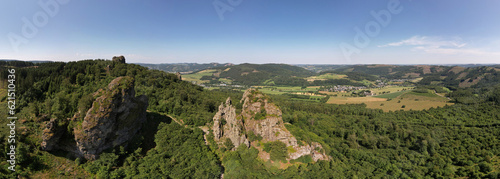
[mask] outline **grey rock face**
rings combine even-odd
[[[230,138],[233,143],[236,147],[243,143],[247,145],[248,140],[245,138],[245,134],[251,131],[257,136],[261,136],[264,142],[280,141],[292,148],[296,151],[289,154],[288,159],[296,159],[305,155],[311,155],[314,161],[321,160],[327,160],[330,158],[323,152],[321,144],[314,142],[310,144],[297,140],[286,128],[282,118],[282,112],[275,104],[271,103],[269,98],[260,92],[253,89],[249,89],[245,91],[240,102],[243,103],[241,114],[236,114],[236,110],[231,104],[230,98],[227,99],[225,104],[220,104],[218,113],[213,117],[214,122],[213,129],[215,140],[222,144],[224,138]]]
[[[146,119],[146,109],[148,105],[148,100],[146,96],[135,97],[135,91],[133,87],[134,81],[131,77],[118,77],[111,82],[106,90],[100,90],[94,94],[97,97],[92,106],[87,112],[81,125],[74,128],[77,153],[89,160],[95,160],[102,151],[122,144],[131,139],[138,131]]]
[[[249,146],[249,142],[244,133],[243,128],[242,129],[243,124],[241,119],[237,119],[236,113],[236,109],[231,105],[231,100],[229,97],[226,101],[225,105],[223,104],[219,105],[219,110],[213,118],[214,124],[212,128],[214,135],[215,140],[219,143],[223,143],[225,138],[229,138],[233,144],[235,149],[242,144],[247,146]]]

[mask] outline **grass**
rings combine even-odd
[[[31,174],[31,178],[76,178],[89,178],[90,174],[83,169],[83,167],[77,165],[75,161],[63,156],[54,155],[50,153],[44,151],[40,151],[39,156],[46,166],[45,170],[38,171]]]
[[[382,98],[366,97],[331,97],[327,102],[327,103],[338,104],[356,104],[369,102],[378,101],[385,101],[387,100]]]
[[[232,80],[231,80],[224,78],[220,78],[219,81],[224,83],[227,84],[232,84]]]
[[[428,100],[421,99],[417,101],[413,99],[419,99],[417,98],[412,99],[408,98],[398,98],[390,101],[374,102],[364,102],[367,106],[367,108],[377,109],[381,109],[386,112],[390,111],[405,110],[422,110],[431,108],[442,107],[446,105],[453,105],[453,103],[449,103],[445,101],[433,100],[430,101]],[[405,108],[401,108],[404,104]]]
[[[286,92],[276,90],[272,90],[274,89],[270,87],[265,87],[261,89],[258,90],[266,94],[279,94],[277,95],[288,93]],[[242,89],[243,93],[245,90],[246,89]]]
[[[182,75],[182,79],[185,81],[190,81],[190,82],[194,81],[198,84],[204,83],[209,81],[207,80],[199,80],[204,76],[212,76],[213,73],[217,71],[218,70],[209,69],[208,70],[204,70],[196,73],[190,74]]]
[[[344,75],[329,73],[324,74],[316,76],[312,76],[305,79],[308,81],[322,80],[335,79],[340,79],[348,77],[346,76],[348,75]]]
[[[293,100],[308,101],[312,101],[317,102],[321,99],[325,98],[325,96],[310,96],[310,98],[308,99],[290,98]]]
[[[453,103],[449,103],[447,98],[437,95],[433,93],[418,93],[410,91],[402,91],[398,92],[370,97],[331,97],[327,103],[338,104],[356,104],[365,103],[367,106],[367,108],[377,109],[381,109],[386,112],[390,111],[405,110],[419,110],[428,109],[432,107],[442,107],[446,105],[453,105]],[[403,104],[406,107],[402,108]],[[389,98],[393,100],[388,101]]]
[[[408,92],[408,96],[409,95],[424,96],[427,97],[437,97],[439,96],[433,93],[419,93],[411,91],[412,92]]]
[[[282,86],[278,87],[270,86],[253,86],[256,87],[260,87],[259,91],[260,91],[266,94],[276,94],[295,93],[306,93],[310,91],[316,92],[319,87],[317,86],[312,86],[305,88],[307,89],[302,89],[302,87],[298,86]]]
[[[403,91],[399,91],[401,92],[396,92],[385,94],[374,96],[374,97],[378,98],[382,98],[391,99],[395,98],[403,94],[403,93],[407,93]]]
[[[412,87],[408,87],[392,86],[385,86],[387,87],[379,88],[375,88],[369,89],[372,91],[378,94],[381,92],[384,92],[389,91],[391,93],[397,92],[402,90],[404,89],[408,89]]]

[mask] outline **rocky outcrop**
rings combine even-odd
[[[298,146],[296,145],[292,147],[296,150],[295,151],[294,153],[289,153],[290,160],[291,159],[296,159],[302,156],[309,155],[311,156],[314,161],[321,160],[327,160],[330,158],[323,152],[321,152],[322,147],[321,144],[320,144],[316,142],[311,142],[311,144],[307,144],[302,146]]]
[[[284,143],[288,146],[297,146],[297,141],[293,135],[288,131],[284,125],[282,118],[282,112],[275,104],[269,103],[268,98],[261,93],[254,90],[247,90],[244,94],[241,101],[243,104],[242,110],[242,114],[246,120],[245,121],[245,129],[248,131],[253,131],[254,135],[259,135],[268,141],[276,141],[278,140]]]
[[[55,149],[55,146],[56,148],[59,141],[59,140],[64,132],[64,127],[58,126],[58,122],[57,119],[53,118],[49,120],[51,121],[46,122],[45,128],[42,133],[42,141],[41,146],[42,150],[43,150],[49,151]]]
[[[114,56],[112,59],[113,62],[124,63],[126,63],[125,58],[124,56]]]
[[[222,139],[230,139],[235,148],[243,144],[244,145],[249,146],[249,142],[244,133],[243,128],[243,124],[241,119],[237,119],[236,113],[236,109],[231,105],[232,102],[230,98],[228,98],[225,104],[222,104],[219,106],[219,110],[216,114],[213,119],[214,123],[212,129],[214,133],[214,138],[219,144],[223,144],[224,140]]]
[[[180,72],[178,72],[177,71],[176,76],[179,81],[182,81],[182,76]]]
[[[222,139],[226,137],[231,139],[235,146],[236,147],[247,141],[245,134],[252,132],[254,135],[262,137],[263,142],[281,141],[288,147],[293,149],[293,153],[288,153],[288,159],[296,159],[302,156],[310,155],[314,161],[321,160],[327,160],[330,158],[323,152],[321,144],[314,142],[308,144],[302,141],[298,141],[286,128],[282,118],[282,112],[275,104],[271,103],[269,98],[257,90],[251,89],[245,91],[241,100],[240,103],[243,103],[242,107],[241,114],[236,114],[236,110],[231,104],[230,98],[228,98],[225,104],[221,104],[217,113],[214,118],[214,124],[212,129],[214,133],[214,137],[216,141],[224,141]],[[225,120],[227,124],[222,124]]]
[[[74,129],[77,152],[80,156],[84,157],[89,160],[94,160],[104,150],[123,144],[134,136],[140,128],[142,124],[146,119],[146,109],[148,105],[148,100],[146,96],[135,97],[134,82],[133,78],[129,77],[118,77],[111,82],[106,89],[101,89],[94,94],[95,100],[85,116],[83,122]]]

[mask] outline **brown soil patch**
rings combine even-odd
[[[478,83],[482,78],[483,77],[479,77],[475,79],[471,82],[469,82],[470,80],[470,78],[467,79],[459,84],[459,87],[466,88],[464,87],[469,87]]]
[[[464,70],[466,69],[464,67],[456,66],[454,67],[453,68],[448,71],[450,71],[455,72],[453,73],[457,74],[463,71]]]
[[[327,79],[307,79],[308,82],[315,81],[323,81]]]
[[[417,67],[423,68],[423,73],[426,74],[431,73],[431,67],[427,65],[418,65]]]
[[[460,74],[457,78],[458,79],[456,80],[461,79],[468,75],[468,73],[466,72],[464,72]]]

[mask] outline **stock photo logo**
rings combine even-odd
[[[225,1],[221,0],[216,0],[212,3],[213,5],[215,10],[220,20],[220,21],[224,21],[224,13],[228,12],[227,11],[231,12],[244,1],[242,0],[229,0]]]
[[[19,47],[24,44],[25,45],[29,43],[29,39],[35,38],[40,29],[46,26],[50,21],[50,19],[55,17],[59,13],[61,5],[67,4],[71,0],[41,0],[37,2],[41,9],[38,11],[32,14],[31,18],[25,17],[21,18],[23,24],[21,27],[19,32],[12,32],[8,33],[7,38],[8,38],[12,48],[15,52],[19,52]]]

